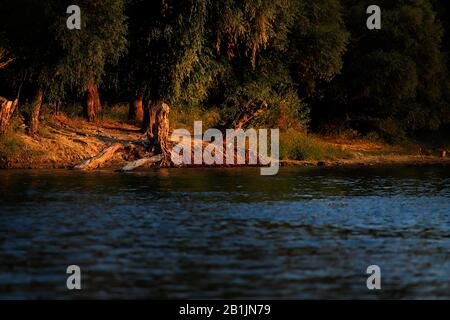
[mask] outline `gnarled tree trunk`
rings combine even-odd
[[[101,111],[101,106],[100,99],[97,87],[97,85],[93,83],[92,83],[88,85],[87,92],[87,101],[84,110],[84,116],[88,121],[92,122],[96,120],[97,116]]]
[[[41,106],[42,106],[43,94],[42,89],[39,88],[36,93],[36,95],[35,99],[33,103],[33,107],[30,119],[30,123],[28,133],[30,136],[34,136],[38,131],[39,125],[39,121]]]
[[[155,153],[158,154],[160,153],[162,156],[162,166],[171,166],[171,152],[169,144],[169,117],[170,107],[165,103],[161,101],[156,108],[155,115],[156,119],[155,124],[154,136],[153,139],[155,147]]]
[[[142,130],[143,133],[146,133],[149,140],[154,141],[154,139],[156,132],[157,128],[156,123],[156,119],[157,109],[159,105],[163,103],[161,100],[155,100],[154,102],[150,101],[147,105],[144,111],[144,114]]]
[[[0,135],[4,134],[8,131],[11,119],[12,116],[18,104],[18,98],[14,101],[10,101],[2,97],[0,97]]]

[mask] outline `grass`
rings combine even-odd
[[[282,159],[287,160],[316,160],[320,161],[324,160],[347,159],[351,158],[352,154],[346,151],[341,148],[322,141],[315,137],[306,135],[306,134],[290,129],[280,134],[280,154]]]
[[[5,159],[9,157],[13,157],[19,155],[21,152],[23,148],[23,144],[15,133],[9,132],[2,136],[0,136],[0,158],[4,158]]]
[[[127,103],[120,103],[116,104],[104,106],[103,107],[101,117],[105,119],[119,121],[127,123],[128,122],[128,117],[129,107]]]

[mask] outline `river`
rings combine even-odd
[[[66,170],[0,170],[0,299],[44,299],[175,298],[276,299],[337,299],[356,298],[379,299],[412,299],[450,298],[450,167],[431,167],[386,166],[382,167],[282,168],[277,176],[260,176],[258,168],[224,169],[178,169],[150,170],[127,174],[104,171],[83,173]],[[82,290],[68,291],[66,267],[77,264],[81,269]],[[381,290],[368,290],[366,269],[371,265],[378,265],[381,270]]]

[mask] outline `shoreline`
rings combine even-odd
[[[417,167],[426,166],[450,166],[450,157],[443,158],[435,156],[404,155],[402,156],[394,155],[396,156],[371,156],[349,159],[323,160],[279,160],[280,167],[368,167],[372,166],[374,167],[393,166],[397,165],[402,166],[413,166]],[[49,158],[38,161],[32,159],[28,162],[17,159],[0,161],[0,170],[41,170],[60,169],[71,170],[80,162],[58,163]],[[212,169],[223,168],[229,169],[234,168],[241,168],[262,167],[257,165],[225,165],[221,166],[213,165],[194,165],[190,166],[171,167],[175,169],[210,168]],[[103,167],[91,171],[94,172],[100,170],[108,170],[117,171],[128,162],[115,159]],[[155,168],[155,166],[144,166],[143,169]]]
[[[115,143],[123,143],[125,151],[116,153],[101,169],[108,169],[115,170],[132,161],[148,156],[145,150],[145,136],[140,132],[139,128],[131,124],[110,120],[102,120],[95,123],[90,123],[80,119],[70,119],[63,115],[56,115],[42,125],[40,134],[32,138],[19,129],[7,140],[3,140],[4,147],[8,146],[7,152],[0,150],[0,170],[19,169],[70,169],[85,160],[93,157],[106,148]],[[351,155],[347,158],[338,158],[326,160],[279,160],[280,166],[338,167],[349,166],[377,166],[400,165],[422,166],[439,165],[450,165],[450,157],[441,157],[430,151],[425,155],[415,154],[406,152],[397,146],[389,146],[378,143],[352,139],[345,140],[327,137],[321,137],[321,142],[338,147]],[[256,167],[253,165],[220,166],[214,165],[194,165],[180,167],[184,168],[198,167],[207,168],[225,168]],[[152,167],[149,165],[142,168]]]

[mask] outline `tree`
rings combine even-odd
[[[218,24],[215,47],[221,50],[228,60],[221,72],[220,84],[216,90],[216,100],[222,100],[222,110],[231,123],[246,114],[257,112],[259,107],[267,103],[268,108],[252,121],[252,125],[273,126],[284,128],[293,127],[298,130],[305,130],[309,116],[309,109],[306,103],[308,97],[315,94],[316,83],[330,80],[339,73],[342,66],[342,55],[345,50],[348,39],[348,35],[343,24],[341,7],[339,1],[333,0],[311,1],[307,0],[301,1],[231,1],[219,2],[215,18]]]
[[[327,90],[328,97],[320,107],[322,111],[319,116],[333,115],[332,119],[341,116],[345,119],[350,120],[350,124],[364,132],[374,130],[386,138],[397,138],[405,132],[412,132],[419,129],[436,129],[443,123],[442,108],[446,68],[444,56],[441,47],[443,31],[430,0],[403,1],[382,1],[378,4],[382,9],[382,30],[367,30],[365,21],[368,16],[364,12],[371,2],[365,1],[345,1],[347,11],[346,24],[352,35],[349,50],[345,57],[343,72]]]
[[[151,108],[155,109],[163,100],[171,104],[175,101],[183,82],[191,75],[195,66],[201,58],[206,28],[207,11],[209,1],[204,0],[194,1],[155,1],[129,0],[126,7],[129,18],[129,25],[130,31],[128,56],[121,61],[128,73],[125,78],[129,80],[129,88],[134,97],[134,105],[140,106],[141,102],[146,99],[143,126],[143,130],[152,135]]]
[[[103,81],[107,64],[116,64],[126,50],[126,35],[127,27],[124,12],[124,0],[81,0],[76,2],[81,10],[81,30],[69,30],[66,26],[66,17],[62,15],[55,26],[56,39],[63,50],[61,62],[58,67],[58,73],[65,84],[80,94],[87,93],[86,102],[84,106],[84,116],[90,121],[94,121],[101,111],[101,105],[98,87]],[[58,4],[59,12],[64,12],[70,3]]]

